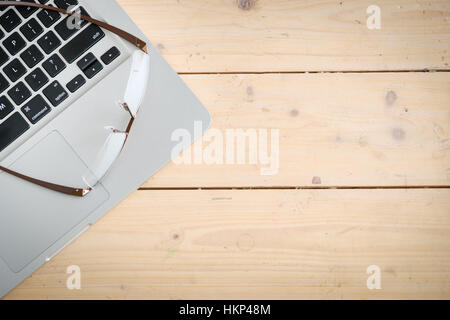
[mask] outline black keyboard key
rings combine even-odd
[[[1,29],[0,31],[0,39],[4,38],[5,35],[3,31]]]
[[[0,152],[2,151],[18,138],[30,128],[29,124],[26,121],[18,112],[16,112],[4,122],[0,124]]]
[[[47,103],[42,97],[41,95],[38,95],[32,99],[25,104],[21,109],[23,113],[28,119],[32,124],[35,124],[51,111],[51,108]]]
[[[2,96],[1,98],[0,96],[0,120],[2,120],[12,112],[13,112],[15,108],[12,104],[7,98],[6,96]]]
[[[66,86],[71,93],[73,93],[75,92],[83,86],[86,82],[86,81],[82,75],[78,75],[72,80]]]
[[[69,16],[62,21],[57,25],[55,27],[55,31],[60,35],[62,39],[67,40],[84,27],[88,22],[84,20],[72,17]],[[78,13],[85,16],[89,16],[86,10],[82,7],[80,7],[79,11],[77,8],[77,13]]]
[[[20,25],[22,21],[20,17],[17,15],[13,9],[10,9],[0,17],[0,25],[8,32],[10,32],[15,28]]]
[[[51,77],[55,77],[66,68],[66,65],[60,57],[56,54],[54,54],[47,60],[42,64],[43,67]]]
[[[57,37],[52,31],[49,31],[49,32],[39,39],[38,42],[39,46],[43,49],[46,54],[49,54],[58,48],[61,44],[61,42]]]
[[[44,30],[37,20],[33,18],[24,24],[20,29],[20,30],[24,36],[25,36],[28,41],[32,41],[38,37],[40,35],[41,35]]]
[[[25,48],[26,44],[25,40],[22,38],[18,32],[15,32],[3,41],[3,45],[9,52],[12,56],[16,55],[19,51]]]
[[[31,97],[31,93],[28,89],[24,84],[23,82],[20,82],[8,91],[8,94],[15,103],[15,104],[19,106],[24,103],[27,99]]]
[[[1,66],[9,60],[9,57],[7,53],[1,48],[0,49],[0,66]]]
[[[72,6],[74,6],[78,5],[78,1],[76,0],[55,0],[54,2],[55,4],[58,8],[67,9]]]
[[[118,57],[119,57],[121,53],[117,47],[114,47],[109,50],[103,55],[102,54],[101,59],[105,65],[109,65],[112,62]]]
[[[103,68],[102,64],[97,60],[92,64],[88,67],[88,68],[84,70],[84,73],[88,79],[91,79],[100,72]]]
[[[33,70],[30,74],[25,77],[25,80],[31,88],[35,91],[36,91],[40,90],[43,86],[49,82],[49,79],[45,74],[40,68],[36,68],[38,69]]]
[[[14,59],[14,60],[4,67],[3,70],[4,72],[13,83],[20,79],[22,76],[26,74],[27,70],[25,66],[18,60],[20,59]]]
[[[10,85],[8,81],[4,76],[0,74],[0,93],[4,92]]]
[[[22,52],[20,56],[25,63],[26,63],[29,68],[33,68],[35,66],[41,61],[45,58],[43,54],[38,48],[35,44],[29,47],[29,48]]]
[[[60,49],[61,56],[62,55],[68,63],[72,63],[88,50],[102,39],[106,35],[97,25],[91,24],[68,43]]]
[[[61,18],[61,14],[58,12],[42,9],[37,15],[37,17],[46,28],[49,28]]]
[[[16,8],[21,15],[26,19],[30,17],[34,12],[38,10],[38,8],[29,6],[17,6]],[[36,2],[33,0],[20,0],[18,1],[27,2]]]
[[[52,83],[46,88],[42,91],[47,98],[52,104],[55,107],[62,103],[64,100],[68,98],[68,94],[65,90],[59,83],[58,81],[55,81]]]
[[[95,56],[91,53],[89,53],[86,55],[81,59],[77,62],[78,67],[83,71],[85,70],[92,64],[97,60]]]

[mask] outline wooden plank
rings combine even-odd
[[[225,135],[227,129],[278,129],[280,162],[277,174],[268,176],[261,175],[261,168],[269,167],[259,163],[253,166],[248,159],[244,165],[213,164],[169,165],[148,181],[143,187],[150,188],[197,187],[287,187],[380,186],[448,186],[450,182],[450,73],[432,73],[331,74],[208,75],[185,75],[184,79],[212,113],[213,127],[219,129]],[[212,142],[204,142],[203,150]]]
[[[230,72],[307,71],[388,70],[449,69],[450,53],[450,2],[446,0],[420,0],[416,1],[404,0],[393,1],[381,0],[374,2],[370,0],[329,0],[315,1],[291,0],[118,0],[121,4],[178,72]],[[381,10],[381,30],[368,30],[366,23],[369,16],[366,12],[367,8],[375,3]]]
[[[175,191],[138,191],[125,201],[61,253],[11,293],[7,299],[127,298],[176,299],[298,299],[303,298],[352,299],[423,298],[450,299],[450,189],[419,189],[415,190],[275,190]],[[66,267],[78,264],[82,273],[82,289],[70,291],[66,287]],[[367,277],[366,268],[376,264],[381,270],[381,290],[369,290],[366,285]]]

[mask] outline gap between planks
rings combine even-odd
[[[450,69],[412,69],[408,70],[358,70],[336,71],[331,70],[325,71],[267,71],[263,72],[253,71],[226,72],[178,72],[179,75],[259,75],[282,74],[360,74],[369,73],[367,74],[376,73],[415,73],[449,73]]]
[[[181,191],[204,190],[380,190],[384,189],[388,190],[409,189],[450,189],[450,185],[431,185],[427,186],[426,185],[422,186],[335,186],[337,187],[329,186],[276,186],[270,187],[272,186],[264,187],[266,186],[244,187],[157,187],[153,188],[149,187],[143,187],[138,189],[138,191]]]

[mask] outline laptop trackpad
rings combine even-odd
[[[101,184],[84,198],[78,198],[54,192],[0,172],[0,255],[13,272],[17,273],[52,246],[55,242],[66,234],[109,198],[108,193]],[[87,167],[67,142],[58,132],[54,131],[45,138],[14,163],[10,168],[21,173],[40,179],[59,184],[77,187],[83,185],[81,178],[82,174],[86,172]]]

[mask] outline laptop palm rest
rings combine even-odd
[[[84,198],[80,198],[69,196],[45,189],[4,173],[0,173],[0,186],[8,186],[0,191],[0,256],[14,273],[18,273],[36,258],[42,254],[58,240],[75,227],[92,212],[109,199],[109,195],[102,185],[97,186],[93,191]],[[63,185],[78,186],[83,186],[81,176],[88,169],[69,144],[58,131],[53,131],[15,162],[10,168],[21,173],[40,179]]]

